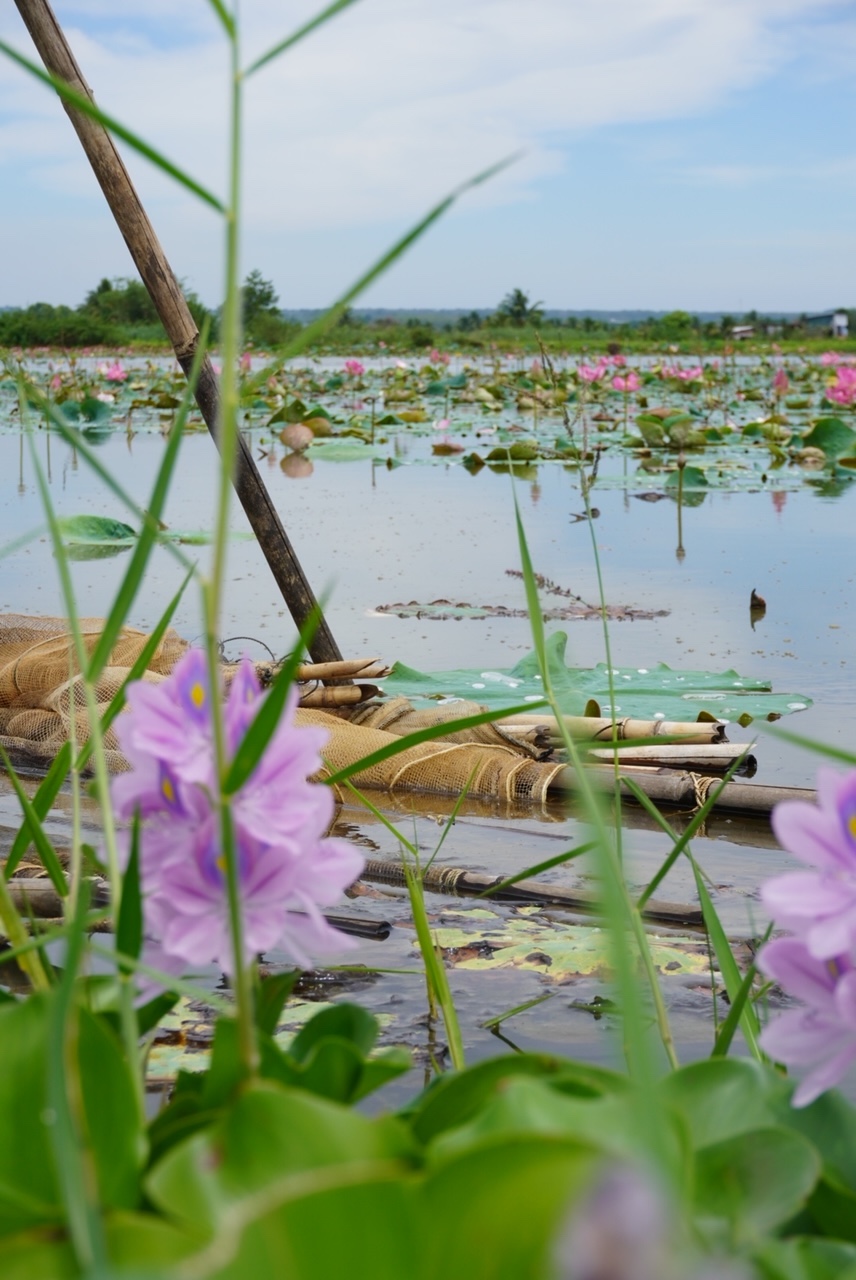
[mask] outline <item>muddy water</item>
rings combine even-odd
[[[378,443],[374,461],[315,462],[312,474],[296,480],[280,469],[284,448],[260,427],[252,431],[260,466],[309,579],[329,599],[328,620],[345,655],[378,654],[422,669],[511,667],[531,646],[525,618],[431,621],[378,615],[379,604],[437,599],[520,608],[524,589],[507,571],[519,565],[512,507],[516,491],[536,570],[590,601],[599,597],[589,525],[571,518],[583,509],[576,472],[543,462],[516,479],[487,467],[473,476],[456,461],[429,465],[431,440],[402,434]],[[619,488],[599,487],[593,495],[599,514],[593,525],[608,602],[670,612],[665,617],[610,625],[613,664],[719,670],[772,679],[774,689],[813,699],[813,707],[780,723],[793,731],[852,749],[854,738],[854,497],[851,490],[831,499],[805,487],[778,491],[768,484],[758,492],[708,492],[700,505],[683,509],[679,544],[678,511],[673,500],[647,501]],[[552,999],[505,1022],[503,1032],[519,1047],[548,1047],[601,1061],[617,1061],[621,1045],[614,1021],[571,1006],[608,994],[600,970],[556,978],[539,942],[532,962],[491,970],[455,967],[451,984],[473,1057],[502,1048],[482,1022],[547,991]],[[377,885],[362,892],[352,909],[393,926],[386,942],[358,942],[349,963],[409,972],[324,980],[311,994],[348,990],[387,1018],[386,1036],[417,1047],[421,1062],[442,1054],[443,1033],[428,1017],[408,909],[401,889]],[[559,804],[525,815],[464,809],[441,851],[444,863],[508,875],[545,860],[585,838],[579,822]],[[757,896],[758,882],[790,864],[773,845],[767,826],[719,818],[694,843],[726,927],[734,939],[756,937],[764,922]],[[255,542],[234,541],[229,554],[223,635],[255,638],[280,655],[289,649],[295,633]],[[56,434],[37,428],[30,436],[59,515],[90,513],[128,519],[117,500]],[[186,438],[165,517],[171,529],[196,531],[212,525],[217,459],[208,435],[199,430]],[[0,609],[43,614],[63,612],[55,565],[43,532],[1,562]],[[12,424],[0,438],[0,544],[43,525],[29,444]],[[712,1036],[710,977],[697,972],[664,979],[680,1051],[686,1058],[708,1052]],[[144,502],[164,450],[158,431],[125,432],[119,425],[97,454],[138,501]],[[734,727],[729,736],[743,741],[758,732],[758,781],[811,786],[816,760],[753,724],[751,732]],[[463,914],[483,905],[430,895],[429,906],[437,927],[498,936],[531,917],[508,906],[493,907],[494,917]],[[72,564],[79,610],[97,616],[108,609],[128,553]],[[184,574],[166,549],[158,549],[130,620],[151,627]],[[630,814],[624,848],[633,883],[644,885],[668,850],[664,836]],[[427,855],[436,846],[447,805],[436,799],[383,807]],[[374,857],[397,858],[397,841],[383,826],[355,806],[343,809],[339,824]],[[569,622],[568,661],[585,666],[604,660],[604,636],[599,622]],[[692,876],[679,864],[659,889],[660,898],[693,901]],[[175,619],[178,630],[191,640],[202,631],[197,599],[190,587]],[[592,868],[574,863],[544,878],[584,884]],[[614,484],[628,465],[619,454],[602,462],[603,480]],[[768,601],[766,615],[752,627],[748,602],[753,587]],[[14,803],[4,795],[0,809],[3,845],[15,824]],[[211,555],[207,547],[189,547],[204,573]],[[560,910],[543,910],[544,924],[563,920]],[[241,511],[234,509],[233,528],[248,529]],[[59,835],[64,821],[60,811],[51,818]]]

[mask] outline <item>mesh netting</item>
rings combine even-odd
[[[0,744],[13,755],[47,763],[72,736],[80,746],[88,739],[88,720],[83,684],[65,619],[8,614],[0,616]],[[354,785],[365,788],[459,795],[465,788],[474,799],[542,800],[563,766],[538,762],[536,751],[494,725],[484,725],[413,747],[353,775]],[[298,723],[324,725],[331,735],[324,753],[327,777],[418,729],[485,710],[477,704],[456,702],[447,707],[416,712],[405,698],[396,698],[390,702],[332,712],[303,708],[297,710]],[[103,715],[149,639],[147,633],[125,626],[95,687],[98,714]],[[165,632],[142,677],[153,683],[165,678],[189,646],[172,630]],[[108,767],[115,773],[128,767],[112,727],[104,736]],[[92,652],[101,634],[104,621],[88,617],[79,621],[87,653]]]
[[[5,614],[0,616],[0,742],[10,753],[50,761],[71,736],[81,746],[90,736],[83,683],[65,618]],[[120,633],[95,689],[98,713],[103,715],[148,641],[148,634],[126,626]],[[165,633],[142,678],[155,683],[166,677],[189,646],[172,630]],[[80,626],[87,654],[93,652],[103,629],[103,619],[82,618]],[[104,737],[109,769],[115,772],[128,767],[119,751],[115,731],[111,728]]]

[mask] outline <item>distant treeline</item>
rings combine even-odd
[[[592,343],[618,342],[634,348],[672,342],[686,348],[720,345],[734,336],[735,325],[751,327],[757,340],[807,338],[806,317],[767,317],[755,311],[709,319],[680,310],[617,323],[604,316],[548,314],[521,289],[511,290],[493,312],[472,311],[434,322],[424,314],[408,318],[376,312],[366,316],[348,308],[322,345],[334,349],[369,347],[382,342],[393,349],[416,350],[440,344],[476,348],[508,343],[526,346],[537,344],[536,330],[548,346],[575,348]],[[37,303],[25,308],[0,311],[0,348],[163,345],[167,339],[145,287],[137,279],[104,279],[90,292],[78,308]],[[245,341],[261,348],[281,346],[303,327],[299,319],[284,316],[273,284],[255,270],[248,275],[242,288]],[[198,327],[208,324],[211,344],[217,344],[220,312],[208,310],[193,292],[185,293]],[[856,311],[849,311],[851,333],[856,333]]]

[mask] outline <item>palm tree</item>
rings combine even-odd
[[[542,318],[543,302],[530,303],[528,294],[516,287],[504,298],[497,310],[497,315],[518,328],[528,324],[538,324]]]

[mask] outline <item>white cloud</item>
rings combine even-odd
[[[410,221],[462,180],[511,152],[525,150],[525,158],[470,199],[493,204],[525,199],[538,179],[563,167],[562,144],[570,136],[608,124],[686,116],[710,108],[734,90],[765,78],[795,53],[800,25],[840,7],[818,0],[537,0],[363,0],[247,83],[244,132],[245,229],[265,234]],[[174,0],[88,0],[58,3],[54,7],[100,104],[217,192],[225,189],[227,55],[207,5],[175,6]],[[73,135],[54,98],[15,69],[0,66],[0,165],[49,199],[89,198],[93,186]],[[136,158],[130,164],[144,201],[180,235],[211,234],[209,216],[189,209],[190,199]],[[245,61],[250,61],[282,35],[283,8],[276,0],[248,0],[243,7]],[[9,10],[0,16],[0,36],[28,52],[27,33]],[[289,7],[295,25],[315,11],[305,0]]]

